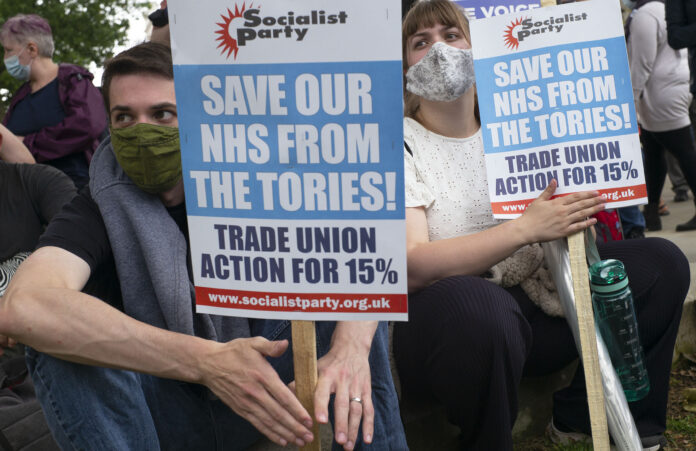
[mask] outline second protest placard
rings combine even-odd
[[[641,152],[619,3],[601,0],[592,0],[472,21],[471,32],[490,195],[494,216],[502,218],[518,217],[554,178],[558,183],[557,195],[594,189],[600,191],[608,201],[608,207],[620,207],[646,203],[646,193]]]

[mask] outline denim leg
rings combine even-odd
[[[77,364],[37,352],[27,346],[27,364],[49,427],[61,449],[86,450],[90,449],[109,450],[157,450],[160,446],[152,419],[137,374],[131,372]]]
[[[365,448],[369,448],[377,450],[390,450],[399,451],[408,449],[404,430],[400,415],[400,411],[392,376],[389,356],[388,327],[386,322],[380,322],[373,340],[369,359],[372,381],[372,396],[375,412],[373,443],[369,446],[363,446],[360,432],[358,443]]]
[[[640,210],[637,206],[631,206],[617,209],[621,222],[624,236],[628,234],[628,232],[634,228],[644,229],[646,225],[645,219]]]
[[[51,431],[62,449],[138,450],[165,449],[207,449],[230,450],[245,449],[262,436],[251,424],[239,416],[202,386],[132,372],[78,364],[51,357],[27,348],[27,363]],[[386,323],[381,323],[374,338],[370,358],[375,416],[375,428],[372,449],[407,449],[396,396],[389,368]],[[291,339],[290,321],[251,320],[250,324],[253,336],[261,335],[270,340]],[[280,357],[268,359],[285,384],[294,379],[292,348]],[[335,322],[317,322],[317,339],[318,357],[328,353]],[[359,436],[355,449],[364,447]],[[333,413],[333,398],[329,407]],[[342,448],[334,443],[335,450]]]

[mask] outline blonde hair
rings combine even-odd
[[[415,3],[404,17],[402,24],[402,56],[404,79],[404,116],[414,118],[419,106],[419,97],[405,90],[406,85],[405,74],[408,69],[407,52],[409,38],[423,28],[433,27],[438,24],[448,27],[455,27],[459,29],[470,44],[471,42],[469,21],[458,6],[450,0],[422,0]],[[475,114],[478,120],[478,107],[476,103]]]

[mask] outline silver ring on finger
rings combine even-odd
[[[360,404],[362,404],[362,399],[359,397],[355,396],[355,397],[350,398],[350,402],[356,402]]]

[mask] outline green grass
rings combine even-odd
[[[584,443],[574,443],[566,445],[554,444],[549,450],[556,451],[592,451],[593,449],[592,445]]]
[[[667,432],[690,434],[691,435],[696,435],[696,416],[690,415],[685,417],[679,418],[667,418]]]

